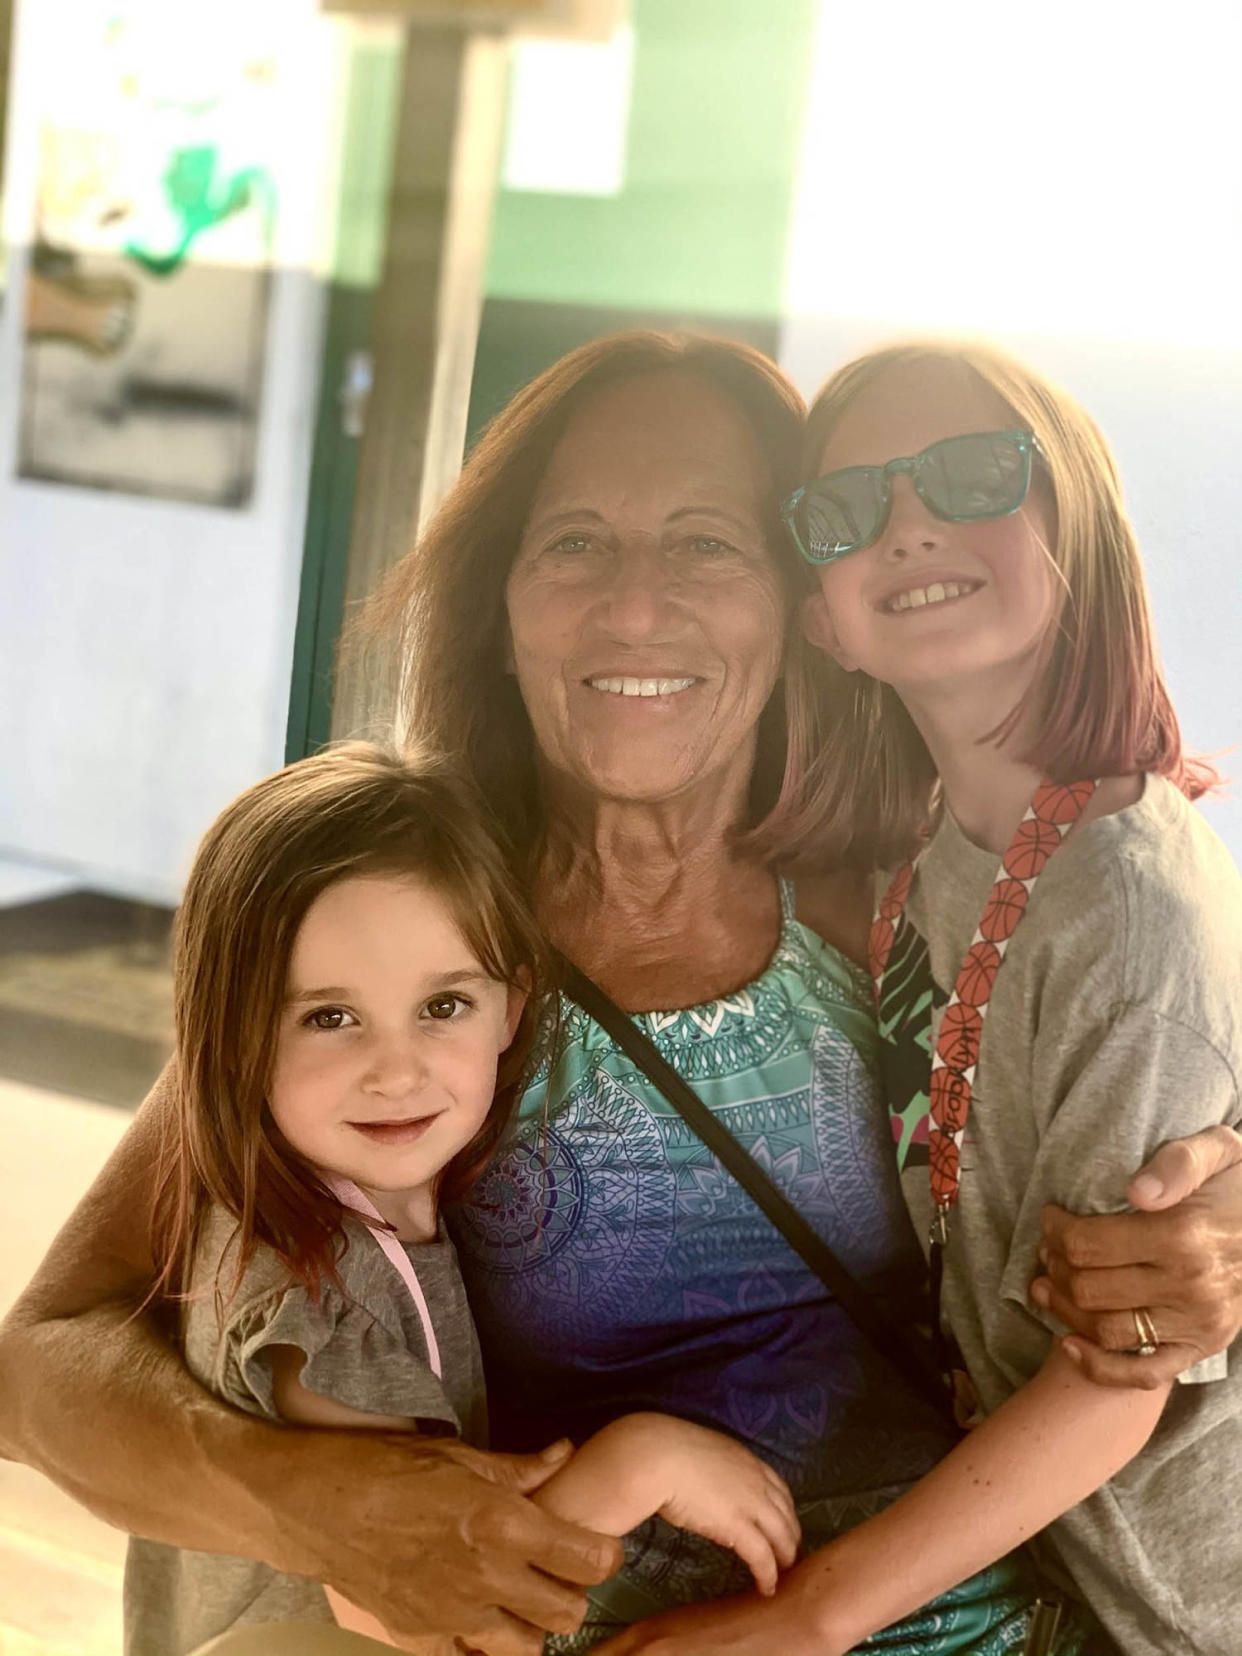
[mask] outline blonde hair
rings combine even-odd
[[[1206,761],[1187,755],[1158,659],[1146,583],[1114,456],[1095,422],[1067,392],[997,347],[973,341],[911,340],[868,352],[834,373],[813,401],[805,431],[804,474],[813,475],[837,422],[860,394],[891,370],[931,360],[967,368],[1010,406],[1015,424],[1032,430],[1055,510],[1055,543],[1047,549],[1066,593],[1056,621],[1044,641],[1039,668],[1027,697],[1004,716],[988,739],[1000,741],[1012,733],[1035,697],[1042,705],[1038,735],[1022,759],[1057,781],[1148,771],[1168,777],[1192,799],[1218,783],[1216,772]],[[935,776],[929,753],[894,690],[862,674],[847,675],[825,658],[822,746],[795,790],[785,792],[769,830],[775,847],[796,862],[833,861],[865,844],[874,862],[887,865],[907,855],[927,818]]]
[[[482,802],[442,758],[397,755],[370,744],[349,742],[292,765],[249,788],[218,817],[199,848],[177,918],[175,936],[176,1098],[160,1153],[155,1227],[161,1291],[187,1279],[199,1225],[211,1202],[237,1220],[235,1287],[259,1243],[266,1244],[313,1294],[324,1276],[332,1277],[342,1230],[341,1207],[312,1168],[288,1144],[272,1119],[267,1100],[291,954],[302,921],[315,899],[338,880],[367,875],[418,876],[444,897],[479,964],[495,980],[530,991],[515,1037],[500,1062],[496,1101],[477,1134],[442,1171],[436,1193],[446,1201],[462,1193],[503,1132],[532,1044],[542,989],[550,979],[539,935]]]
[[[511,833],[520,854],[531,859],[543,831],[532,730],[516,681],[507,668],[506,584],[536,488],[561,435],[586,401],[603,388],[640,375],[673,371],[692,374],[727,397],[744,415],[760,446],[771,479],[767,510],[768,543],[785,587],[790,615],[812,583],[779,522],[779,501],[795,486],[805,410],[799,395],[771,361],[749,346],[718,338],[673,335],[637,330],[599,338],[567,354],[519,392],[486,428],[420,542],[390,572],[351,630],[350,653],[366,658],[376,699],[397,709],[397,740],[423,739],[456,757]],[[800,769],[814,750],[812,665],[798,626],[791,625],[783,678],[760,718],[758,752],[751,790],[752,822],[773,806],[784,774]]]

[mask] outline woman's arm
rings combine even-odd
[[[522,1496],[545,1481],[562,1457],[484,1455],[456,1442],[428,1438],[405,1443],[377,1435],[340,1432],[299,1433],[243,1415],[214,1399],[194,1381],[151,1315],[133,1315],[155,1274],[150,1245],[149,1193],[160,1120],[172,1097],[166,1074],[56,1240],[31,1284],[0,1329],[0,1453],[39,1468],[96,1514],[129,1531],[183,1547],[255,1557],[284,1572],[328,1580],[403,1636],[451,1631],[495,1656],[536,1656],[541,1630],[571,1632],[585,1614],[585,1596],[569,1583],[592,1584],[611,1574],[621,1560],[618,1545],[541,1512]]]
[[[413,1431],[417,1427],[414,1419],[365,1413],[309,1390],[300,1383],[306,1354],[294,1346],[271,1346],[265,1354],[271,1365],[274,1405],[282,1418],[303,1425],[350,1430]],[[362,1609],[325,1582],[324,1589],[337,1625],[383,1643],[393,1644],[392,1636],[379,1618]],[[419,1642],[421,1656],[452,1656],[454,1641],[446,1636]]]
[[[1189,1366],[1228,1347],[1242,1330],[1242,1135],[1226,1125],[1165,1144],[1131,1182],[1125,1194],[1137,1213],[1082,1218],[1054,1205],[1044,1209],[1043,1256],[1047,1273],[1032,1285],[1032,1299],[1082,1336],[1074,1340],[1086,1373],[1100,1384],[1141,1387],[1166,1383]],[[1133,1309],[1148,1310],[1162,1343],[1155,1357],[1125,1355],[1135,1344]]]
[[[600,1647],[599,1656],[773,1656],[841,1656],[865,1637],[903,1617],[1004,1555],[1100,1486],[1141,1449],[1156,1424],[1168,1391],[1107,1390],[1096,1386],[1055,1346],[1040,1372],[965,1438],[937,1467],[888,1509],[820,1550],[788,1573],[773,1599],[738,1599],[676,1612],[641,1623]]]

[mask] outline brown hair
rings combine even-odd
[[[487,426],[419,544],[393,568],[352,629],[351,650],[367,656],[377,702],[397,710],[397,741],[426,740],[458,758],[510,831],[522,856],[531,858],[541,833],[533,735],[516,681],[507,670],[506,584],[536,488],[561,435],[579,408],[602,388],[645,373],[690,372],[729,398],[744,414],[758,441],[770,475],[769,543],[787,589],[791,613],[798,597],[810,590],[808,574],[788,541],[779,520],[779,501],[795,485],[805,408],[798,394],[772,362],[748,346],[719,338],[670,335],[638,330],[600,338],[570,352],[523,389]],[[784,678],[761,717],[751,808],[753,818],[771,808],[785,768],[811,752],[807,649],[796,626],[791,627]]]
[[[1065,595],[1030,691],[987,738],[1003,742],[1036,698],[1044,702],[1039,735],[1023,759],[1057,781],[1148,771],[1168,777],[1192,799],[1219,783],[1213,766],[1186,753],[1156,650],[1150,606],[1134,531],[1125,510],[1116,460],[1096,423],[1068,393],[1020,361],[985,343],[915,340],[868,352],[838,370],[821,389],[810,410],[805,437],[804,474],[813,476],[834,428],[857,396],[890,370],[930,359],[963,366],[1001,396],[1013,411],[1015,424],[1032,430],[1055,507],[1056,543],[1045,550],[1055,565]],[[888,865],[907,854],[927,817],[935,776],[930,754],[894,690],[861,673],[846,675],[825,657],[829,693],[826,740],[797,787],[785,790],[772,828],[775,843],[801,861],[833,859],[851,839],[870,844],[877,862]]]
[[[266,1104],[292,947],[303,918],[316,897],[338,880],[363,875],[418,876],[443,895],[480,966],[497,981],[531,990],[514,1039],[500,1061],[496,1102],[476,1135],[442,1171],[437,1190],[444,1200],[462,1194],[503,1133],[532,1044],[541,993],[549,978],[539,936],[481,801],[442,759],[401,757],[370,744],[350,742],[296,763],[249,788],[215,821],[199,848],[177,919],[175,939],[176,1108],[161,1148],[155,1227],[161,1291],[186,1281],[200,1221],[212,1202],[237,1219],[235,1287],[259,1243],[266,1244],[313,1294],[333,1271],[343,1233],[340,1203],[281,1135]]]

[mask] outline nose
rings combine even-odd
[[[362,1087],[365,1092],[388,1099],[397,1100],[417,1094],[425,1083],[427,1076],[426,1066],[417,1037],[412,1033],[394,1032],[390,1034],[377,1034],[373,1040],[362,1080]]]
[[[898,562],[916,554],[936,551],[944,545],[946,523],[933,514],[918,494],[908,476],[899,474],[891,479],[891,505],[888,518],[879,540],[879,549],[882,556]]]
[[[609,562],[603,583],[602,602],[605,624],[614,637],[623,642],[646,642],[673,628],[681,584],[681,576],[674,556],[654,539],[634,536],[619,545]]]

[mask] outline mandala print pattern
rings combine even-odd
[[[942,1217],[956,1204],[960,1182],[960,1151],[972,1095],[985,1014],[1001,963],[1029,901],[1037,880],[1096,790],[1093,780],[1063,785],[1047,781],[1039,785],[1002,859],[1000,868],[944,1013],[930,1068],[928,1144],[932,1197]],[[878,906],[870,941],[870,962],[878,1006],[882,1001],[884,975],[917,868],[917,859],[900,868]]]
[[[899,1186],[892,1180],[882,1139],[866,1129],[875,1085],[851,1043],[829,1025],[816,1032],[813,1048],[812,1113],[820,1164],[839,1170],[829,1189],[833,1212],[817,1221],[820,1232],[836,1253],[849,1253],[852,1270],[866,1277],[883,1270],[893,1232],[907,1220]]]
[[[489,1166],[476,1185],[477,1207],[476,1237],[488,1256],[490,1268],[500,1274],[520,1274],[536,1255],[553,1256],[574,1236],[582,1211],[586,1187],[581,1168],[560,1132],[548,1126],[533,1143],[519,1143]]]
[[[733,995],[685,1010],[641,1015],[638,1020],[675,1068],[692,1085],[708,1077],[717,1078],[740,1075],[777,1056],[791,1036],[784,1000],[761,982]]]
[[[871,1515],[944,1455],[946,1438],[741,1189],[601,1029],[568,1002],[521,1102],[512,1137],[465,1205],[450,1216],[484,1351],[498,1446],[536,1445],[637,1406],[712,1422],[742,1438],[789,1479],[801,1503],[808,1547]],[[890,1158],[867,976],[797,923],[786,886],[780,945],[762,978],[717,1003],[641,1019],[662,1051],[860,1277],[889,1289],[918,1282],[923,1265]],[[746,1579],[732,1554],[656,1521],[626,1539],[626,1569],[594,1593],[588,1621],[577,1635],[547,1641],[546,1652],[580,1652],[645,1613],[739,1589]],[[988,1641],[1004,1619],[991,1590],[983,1621],[965,1614],[970,1595],[957,1591],[917,1619],[917,1634],[885,1648],[928,1656],[1000,1656],[1013,1647]],[[913,1292],[897,1311],[916,1316]]]
[[[576,1341],[626,1315],[661,1273],[672,1233],[676,1198],[676,1175],[665,1163],[665,1150],[655,1118],[609,1074],[595,1074],[576,1091],[556,1120],[497,1159],[477,1184],[472,1213],[475,1222],[462,1241],[489,1269],[509,1279],[500,1291],[511,1296],[515,1313],[522,1316],[528,1299],[537,1305],[539,1318],[562,1338]]]

